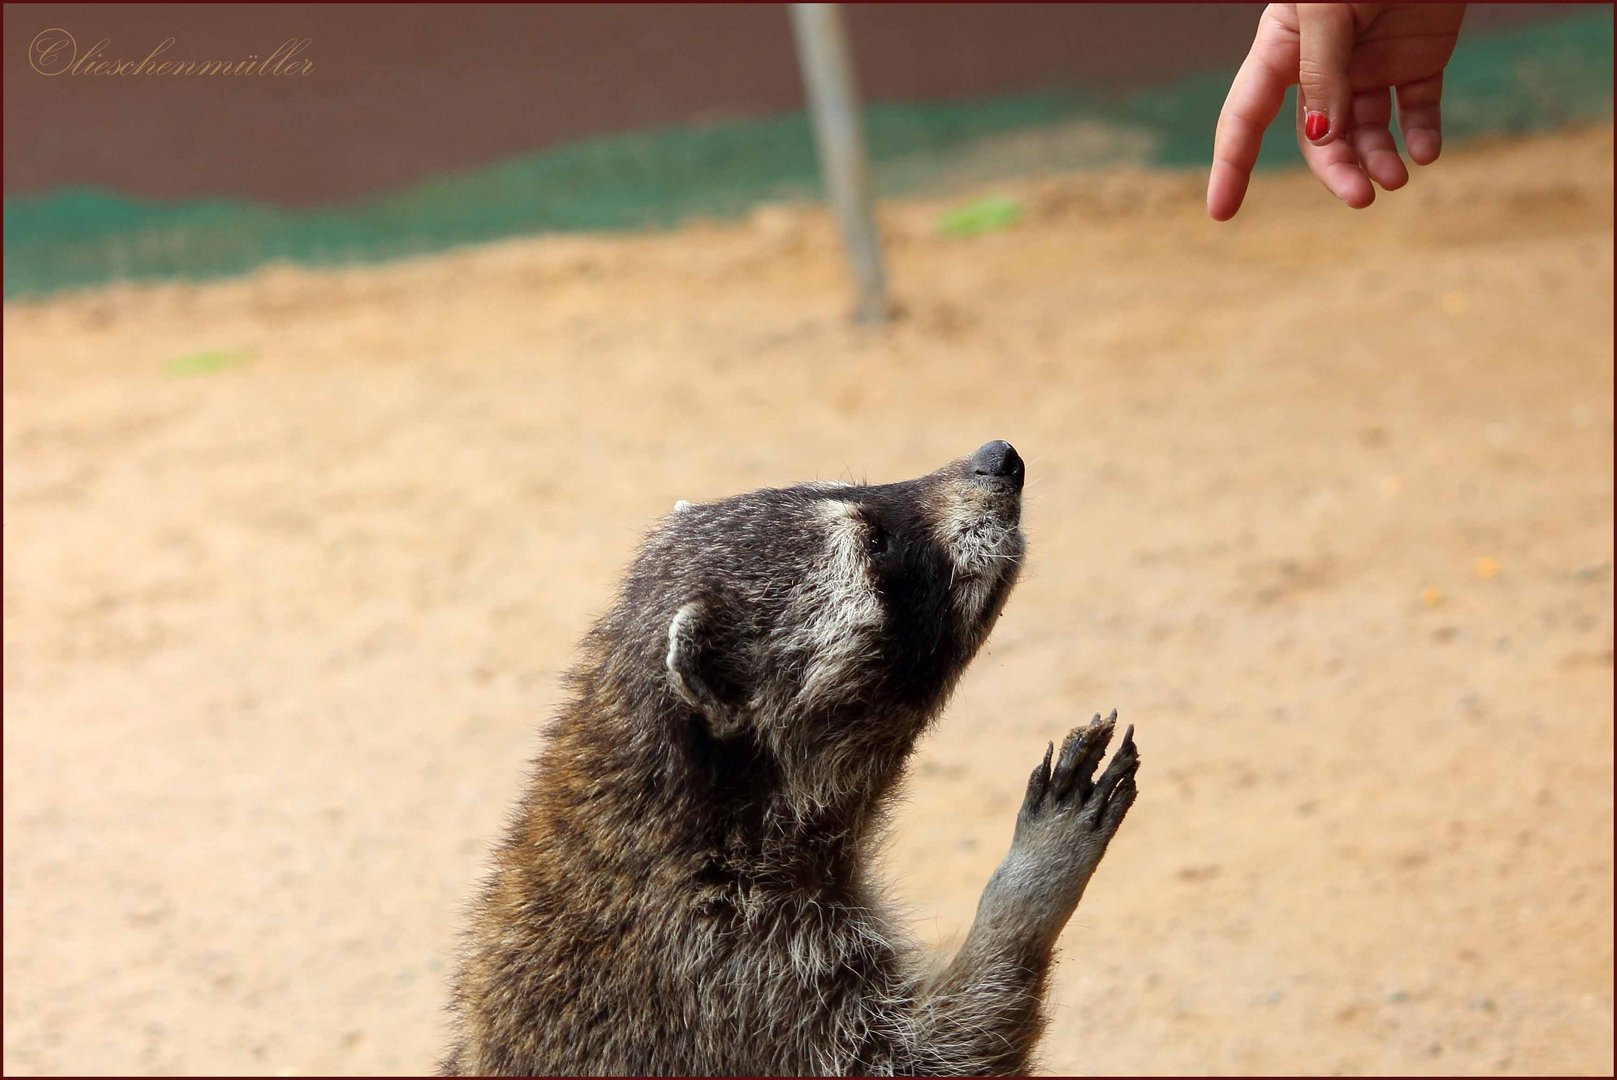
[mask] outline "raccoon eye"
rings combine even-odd
[[[872,525],[866,534],[865,543],[867,553],[874,558],[883,556],[888,552],[890,544],[888,533],[878,525]]]

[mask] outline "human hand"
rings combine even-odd
[[[1408,156],[1419,166],[1435,161],[1441,150],[1440,104],[1443,70],[1453,50],[1466,5],[1460,4],[1272,3],[1262,14],[1251,50],[1234,79],[1217,124],[1207,196],[1208,214],[1217,221],[1227,221],[1240,209],[1265,129],[1279,114],[1287,87],[1300,84],[1296,134],[1305,162],[1327,189],[1356,210],[1370,205],[1376,196],[1371,182],[1393,191],[1410,179],[1391,136],[1392,94],[1396,90],[1398,118]]]

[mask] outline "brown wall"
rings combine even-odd
[[[778,5],[63,5],[5,6],[5,195],[32,193],[67,184],[94,184],[148,197],[231,195],[297,206],[346,199],[592,134],[780,112],[802,107],[785,8]],[[969,97],[1063,85],[1127,90],[1239,62],[1261,8],[1254,5],[971,5],[870,5],[850,8],[850,25],[865,96],[873,101]],[[163,59],[232,59],[265,56],[289,39],[308,38],[309,76],[45,76],[30,65],[30,43],[50,27],[68,30],[81,51],[108,37],[104,58],[138,61],[168,36],[177,40]],[[1474,6],[1467,22],[1473,27],[1555,16],[1554,6]]]

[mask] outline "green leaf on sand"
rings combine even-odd
[[[1016,200],[1004,197],[986,197],[947,212],[938,221],[938,230],[946,235],[961,237],[976,235],[1004,228],[1017,223],[1022,218],[1022,206]]]
[[[214,373],[241,364],[248,359],[246,355],[226,352],[202,352],[170,361],[166,368],[167,374],[175,376],[188,376]]]

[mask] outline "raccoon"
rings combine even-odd
[[[880,485],[813,483],[678,507],[647,536],[611,609],[587,635],[560,709],[471,916],[450,1003],[454,1036],[441,1073],[677,1075],[1024,1074],[1031,1069],[1055,942],[1135,797],[1138,756],[1130,729],[1097,779],[1117,715],[1096,718],[1047,750],[1029,780],[1008,853],[984,889],[973,926],[956,956],[934,971],[886,913],[866,867],[908,756],[1000,616],[1025,556],[1020,521],[1025,464],[1008,442],[996,441],[919,479]]]

